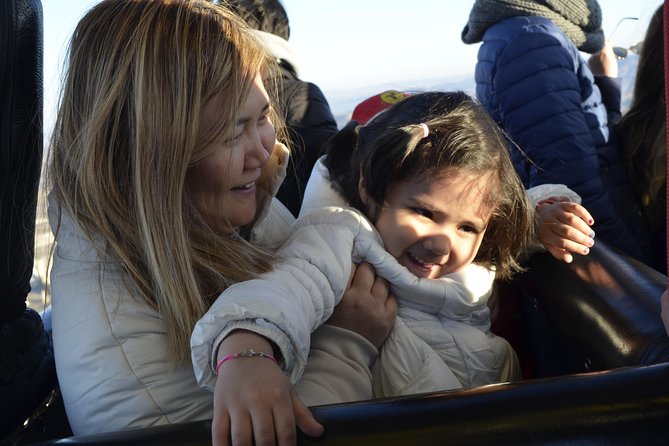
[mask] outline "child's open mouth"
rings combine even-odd
[[[442,265],[438,263],[428,262],[417,256],[407,251],[406,256],[410,264],[410,269],[416,276],[421,277],[427,277],[431,276],[433,272],[440,268]]]

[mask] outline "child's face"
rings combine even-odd
[[[459,270],[473,261],[479,249],[491,215],[491,210],[485,209],[482,204],[486,188],[489,183],[489,175],[480,176],[450,170],[447,175],[427,181],[424,177],[411,178],[392,185],[389,189],[386,199],[386,204],[378,215],[375,225],[383,240],[386,248],[401,264],[418,277],[434,279]]]

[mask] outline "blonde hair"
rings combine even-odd
[[[271,269],[272,254],[237,234],[219,234],[189,196],[185,180],[188,169],[228,138],[256,74],[272,69],[272,62],[244,23],[224,7],[197,0],[104,0],[89,11],[79,23],[70,42],[68,67],[52,142],[48,173],[53,195],[61,207],[93,242],[103,260],[119,263],[137,289],[141,298],[164,318],[171,358],[188,360],[191,329],[221,291],[234,283],[252,278]],[[220,110],[220,123],[203,137],[198,134],[203,107],[217,94],[225,98],[228,106]],[[260,190],[258,212],[266,207],[270,193]],[[271,117],[281,131],[276,114]]]

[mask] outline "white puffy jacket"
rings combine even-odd
[[[91,243],[68,215],[59,216],[57,203],[50,199],[49,217],[53,232],[59,224],[50,282],[51,288],[53,338],[57,373],[67,415],[74,434],[81,435],[205,419],[213,417],[212,394],[197,385],[191,364],[176,365],[168,359],[166,328],[160,315],[142,302],[126,274],[115,265],[102,261]],[[257,232],[265,241],[278,244],[283,241],[294,218],[282,204],[274,200]],[[104,241],[96,238],[95,243],[104,249]],[[281,181],[283,173],[278,171],[276,181]]]
[[[294,224],[292,236],[277,253],[282,260],[273,271],[257,279],[234,285],[223,293],[205,316],[197,323],[191,342],[195,371],[199,384],[212,389],[216,380],[213,371],[217,347],[222,339],[235,328],[247,328],[271,338],[281,350],[285,369],[295,384],[302,376],[310,346],[310,334],[325,322],[342,296],[351,274],[352,262],[368,262],[375,266],[376,273],[388,280],[400,306],[398,322],[381,350],[378,362],[374,367],[374,396],[397,395],[492,383],[500,380],[500,371],[510,361],[515,363],[515,355],[506,341],[490,333],[490,317],[487,302],[491,294],[494,272],[474,264],[436,280],[419,279],[402,266],[384,248],[378,234],[369,221],[358,211],[342,205],[342,198],[331,188],[326,168],[318,161],[306,190],[302,215]],[[321,404],[335,401],[320,401],[301,395],[310,404]],[[323,202],[339,206],[322,207]]]

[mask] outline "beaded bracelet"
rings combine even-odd
[[[217,363],[215,369],[215,374],[218,375],[219,370],[223,363],[229,360],[239,358],[245,358],[254,357],[265,358],[270,360],[277,364],[279,363],[276,358],[270,354],[262,352],[258,352],[251,348],[251,349],[237,353],[228,354],[221,358]]]

